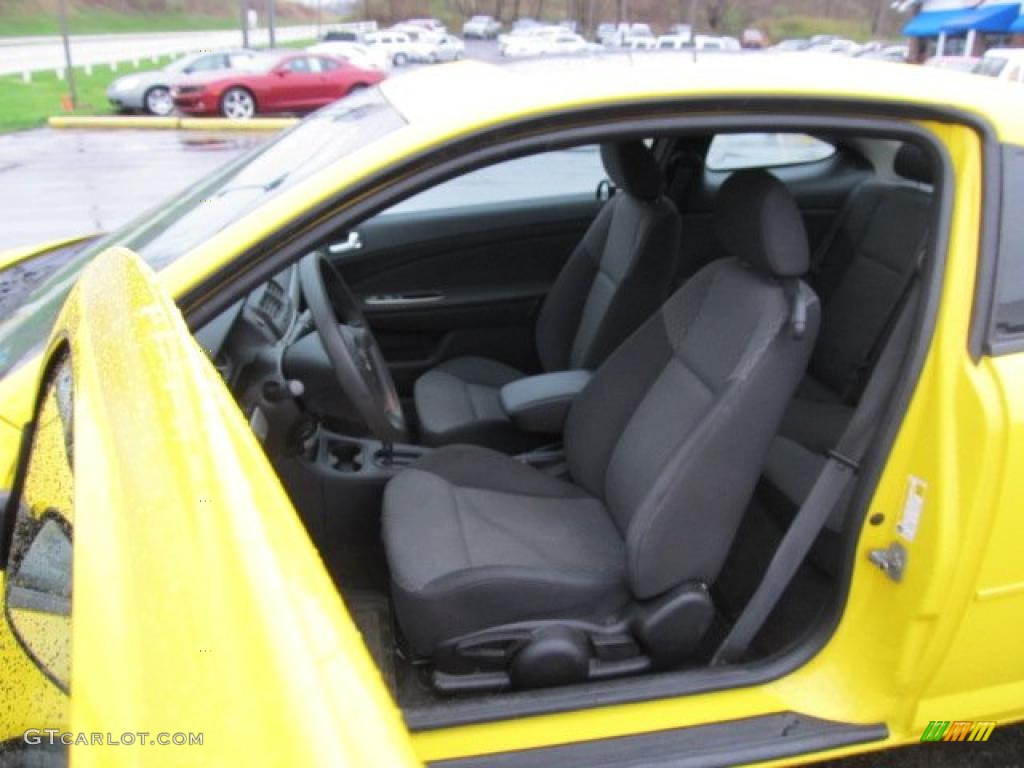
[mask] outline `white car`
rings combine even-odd
[[[406,36],[409,40],[409,45],[406,50],[410,61],[421,63],[434,63],[459,59],[464,55],[465,45],[461,40],[445,32],[438,33],[406,22],[387,31]]]
[[[649,25],[642,23],[634,23],[629,26],[628,31],[622,39],[621,45],[634,49],[652,49],[655,47],[656,39]]]
[[[498,36],[502,28],[502,24],[491,16],[483,15],[475,15],[468,20],[463,26],[462,34],[464,38],[493,39]]]
[[[463,41],[453,35],[444,35],[432,42],[424,42],[423,45],[429,49],[426,58],[427,63],[434,63],[459,60],[465,55],[465,45]]]
[[[657,38],[655,46],[655,50],[680,50],[693,46],[693,41],[691,36],[675,35],[662,35]]]
[[[626,41],[624,47],[630,50],[654,50],[658,48],[658,42],[656,38],[652,37],[635,37]]]
[[[389,70],[392,64],[391,57],[383,48],[370,46],[359,43],[333,40],[322,42],[309,47],[307,51],[311,53],[327,55],[343,59],[356,66],[363,69]]]
[[[595,46],[589,43],[581,36],[577,34],[564,32],[562,34],[545,38],[546,42],[541,51],[541,55],[566,55],[583,53],[592,50]]]
[[[539,55],[546,46],[546,42],[548,38],[565,35],[565,30],[555,26],[541,26],[526,26],[517,28],[505,35],[500,35],[498,39],[500,47],[499,51],[502,56],[513,57],[535,55]]]
[[[862,46],[851,40],[840,38],[825,40],[815,43],[808,49],[811,52],[855,56],[860,50]]]
[[[409,34],[393,30],[385,30],[380,32],[368,33],[364,38],[364,42],[369,49],[377,51],[383,51],[394,66],[401,67],[417,59],[421,54],[422,50],[417,42],[413,41]]]
[[[973,71],[979,74],[1010,82],[1020,83],[1024,82],[1024,49],[1000,48],[998,49],[991,49],[986,52]]]

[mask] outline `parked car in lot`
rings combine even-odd
[[[811,47],[812,43],[806,39],[786,39],[772,46],[772,50],[784,52],[797,52],[806,50]]]
[[[445,25],[439,20],[435,18],[413,18],[400,23],[400,25],[416,27],[436,34],[443,34],[447,32]]]
[[[256,52],[244,49],[233,49],[224,51],[199,53],[179,58],[162,69],[131,74],[117,78],[107,88],[107,99],[118,111],[131,111],[140,110],[153,115],[162,116],[170,114],[174,108],[170,87],[179,79],[195,74],[221,70],[244,69],[250,67]]]
[[[462,40],[445,32],[440,33],[405,23],[381,34],[401,35],[408,39],[408,44],[391,50],[400,51],[408,56],[408,61],[422,63],[433,63],[456,60],[463,57],[465,50],[465,46]],[[392,57],[396,59],[396,54],[392,51]],[[388,49],[384,44],[383,48]]]
[[[512,36],[507,39],[500,49],[501,55],[508,57],[548,56],[555,55],[573,55],[603,50],[601,46],[590,43],[581,36],[556,27],[556,31],[551,34]]]
[[[0,509],[0,741],[6,764],[124,766],[142,761],[235,766],[524,766],[801,764],[942,739],[950,763],[986,761],[989,735],[1024,718],[1024,557],[1024,279],[1020,212],[1024,203],[1024,104],[991,78],[948,77],[913,66],[881,78],[883,64],[835,57],[760,56],[745,66],[709,56],[692,78],[658,57],[612,57],[556,67],[447,67],[396,78],[332,105],[115,233],[69,247],[63,265],[0,323],[0,467],[8,500]],[[180,730],[173,747],[126,742]],[[0,264],[30,267],[45,247]],[[885,754],[863,764],[903,762]]]
[[[897,44],[893,45],[885,45],[860,51],[854,55],[859,58],[879,60],[894,62],[903,62],[907,61],[909,54],[909,49],[908,45]]]
[[[463,24],[463,37],[467,39],[473,38],[478,39],[495,39],[500,33],[502,28],[502,24],[491,16],[483,15],[475,15]]]
[[[323,55],[288,53],[262,53],[255,57],[248,71],[211,72],[205,75],[195,75],[181,80],[171,89],[176,108],[188,115],[219,115],[232,119],[249,119],[259,114],[312,112],[356,90],[377,84],[387,76],[377,69],[361,69],[344,60]]]
[[[1024,49],[999,48],[986,51],[981,59],[975,66],[973,71],[978,74],[1009,82],[1019,83],[1024,82]]]
[[[372,50],[383,51],[393,65],[397,67],[404,66],[419,59],[425,50],[408,33],[396,30],[384,30],[377,32],[369,33],[364,36],[364,42]]]
[[[445,34],[430,41],[421,42],[421,47],[416,56],[416,60],[426,63],[435,63],[459,60],[465,55],[465,45],[463,41],[453,35]]]
[[[692,37],[685,37],[681,35],[661,35],[656,40],[655,48],[658,50],[681,50],[689,47],[693,47],[693,42]]]
[[[743,48],[748,49],[760,50],[767,46],[767,39],[765,35],[761,30],[754,28],[749,28],[743,31],[740,41]]]
[[[371,47],[361,43],[337,41],[325,41],[306,48],[308,53],[321,54],[342,59],[361,69],[370,69],[389,70],[392,65],[391,58],[386,51],[379,47]]]
[[[929,58],[925,63],[925,66],[935,68],[967,73],[973,73],[976,69],[981,61],[981,57],[963,56],[937,56]]]
[[[510,33],[499,35],[498,39],[500,55],[510,57],[538,55],[547,47],[549,38],[566,35],[565,29],[552,25],[524,25],[513,29]]]

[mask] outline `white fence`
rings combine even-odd
[[[222,30],[194,32],[71,36],[72,63],[77,68],[84,68],[87,73],[98,67],[106,67],[115,72],[123,64],[152,63],[165,56],[178,56],[199,51],[240,47],[242,42],[241,30]],[[65,64],[63,48],[59,37],[22,39],[7,38],[0,40],[0,75],[19,75],[28,82],[35,72],[52,71],[63,78]],[[276,43],[284,43],[320,37],[316,25],[276,27],[275,32]],[[269,41],[268,29],[258,28],[249,30],[249,46],[266,46]]]

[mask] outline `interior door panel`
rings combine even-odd
[[[380,215],[359,227],[357,239],[341,239],[341,252],[332,257],[353,291],[363,299],[365,312],[391,368],[400,394],[408,395],[417,376],[446,359],[462,355],[485,355],[526,371],[538,370],[534,341],[535,317],[550,285],[595,216],[600,203],[590,195]]]

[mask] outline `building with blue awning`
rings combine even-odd
[[[1021,15],[1021,2],[1010,3],[1005,0],[924,0],[919,11],[904,27],[904,35],[916,40],[919,48],[927,49],[934,40],[934,55],[981,55],[990,44],[1002,45],[1007,44],[1011,35],[1024,33],[1024,19]]]

